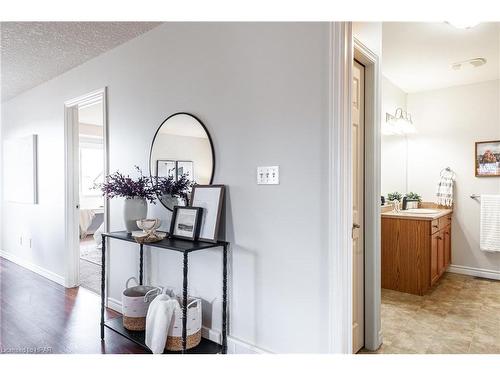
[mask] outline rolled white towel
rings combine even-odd
[[[165,294],[161,294],[152,301],[148,309],[146,320],[146,325],[145,342],[154,354],[160,354],[164,351],[167,339],[168,331],[174,311],[179,305],[177,299],[171,298]]]

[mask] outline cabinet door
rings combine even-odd
[[[442,230],[438,232],[438,238],[437,236],[438,242],[438,275],[441,276],[444,272],[446,268],[445,261],[445,251],[444,230]]]
[[[432,235],[431,240],[431,273],[430,271],[431,285],[432,285],[439,279],[440,273],[439,275],[438,256],[439,241],[440,236],[439,232]]]
[[[444,231],[444,250],[445,268],[449,266],[451,263],[451,226],[448,226]]]

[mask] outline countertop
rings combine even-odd
[[[431,221],[447,215],[452,213],[454,211],[451,209],[434,209],[440,212],[433,214],[422,214],[408,213],[404,211],[396,212],[392,211],[392,210],[381,213],[382,218],[397,218],[401,219],[422,220],[426,220]]]

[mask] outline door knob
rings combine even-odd
[[[360,225],[355,223],[353,223],[353,229],[356,229],[360,228]]]

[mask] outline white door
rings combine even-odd
[[[364,241],[363,237],[364,225],[364,214],[363,210],[364,202],[364,66],[354,60],[353,70],[352,141],[352,158],[353,162],[352,167],[353,185],[353,226],[352,230],[353,248],[353,345],[353,353],[358,352],[364,345]]]

